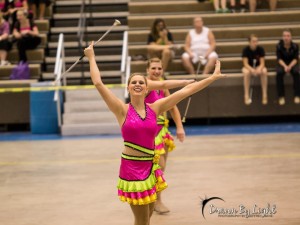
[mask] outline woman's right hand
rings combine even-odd
[[[92,41],[90,45],[86,48],[85,48],[84,52],[85,56],[89,59],[95,56],[93,47],[94,43],[94,41]]]

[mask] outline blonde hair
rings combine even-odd
[[[151,65],[151,63],[161,63],[161,65],[163,65],[162,62],[162,60],[156,57],[154,58],[152,58],[148,60],[147,65],[147,69],[149,69]]]
[[[144,80],[147,87],[147,79],[143,74],[139,73],[133,73],[133,75],[132,73],[128,79],[127,86],[129,86],[131,79],[135,76],[141,76],[145,79]]]

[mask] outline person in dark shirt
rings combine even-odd
[[[299,48],[297,44],[292,41],[292,35],[291,31],[287,29],[283,31],[282,38],[277,45],[276,50],[277,60],[278,64],[277,69],[277,88],[279,100],[279,105],[284,105],[285,103],[284,74],[290,74],[293,76],[294,98],[294,103],[299,105],[300,101],[300,90],[299,67]]]
[[[148,42],[147,40],[148,48],[148,53],[150,58],[157,57],[161,59],[162,61],[163,69],[165,72],[171,59],[175,57],[175,53],[173,49],[174,43],[173,37],[171,33],[167,28],[164,20],[159,18],[154,20],[151,30],[151,32],[148,36]]]
[[[267,92],[267,69],[265,66],[265,52],[263,48],[264,47],[259,46],[258,43],[258,38],[256,35],[252,34],[248,39],[249,41],[249,45],[243,49],[242,57],[243,61],[243,65],[242,72],[244,76],[244,101],[246,105],[250,105],[252,102],[251,96],[249,96],[249,93],[251,76],[260,76],[261,81],[262,93],[262,104],[266,105],[268,101]]]

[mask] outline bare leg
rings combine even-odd
[[[262,73],[260,76],[261,80],[262,96],[262,104],[267,104],[268,100],[267,93],[267,69],[265,68],[263,68]]]
[[[45,3],[39,3],[39,18],[40,20],[44,20],[44,17],[46,5]]]
[[[170,60],[171,60],[172,54],[170,49],[166,48],[162,51],[162,61],[163,69],[165,72],[167,68]]]
[[[221,0],[221,5],[222,9],[226,9],[226,0]]]
[[[203,73],[204,74],[208,74],[214,69],[215,65],[217,59],[215,58],[209,58],[204,68]]]
[[[182,62],[185,69],[189,74],[195,74],[195,70],[193,65],[189,57],[182,57]]]
[[[277,4],[277,0],[269,0],[270,11],[275,11],[276,9]]]
[[[37,18],[36,11],[36,5],[34,2],[33,4],[29,4],[31,5],[29,6],[32,11],[33,15],[33,19],[36,19]]]
[[[169,211],[169,210],[163,203],[161,199],[161,192],[160,192],[158,193],[157,194],[157,201],[155,202],[155,206],[154,210],[159,213],[161,214],[166,213],[170,212]],[[166,153],[160,156],[160,159],[159,164],[163,172],[165,171],[166,165],[168,155],[168,151],[166,148],[165,151]]]
[[[7,57],[7,51],[1,50],[0,51],[0,59],[1,61],[5,61]]]
[[[134,225],[149,225],[150,223],[150,218],[152,214],[151,209],[153,212],[153,204],[155,203],[151,203],[151,204],[144,205],[140,205],[134,206],[136,205],[130,205],[133,213],[134,215]]]
[[[257,0],[249,0],[249,8],[250,12],[255,12],[256,10]]]
[[[250,82],[251,74],[249,70],[244,67],[242,70],[242,72],[244,76],[244,103],[247,105],[251,104],[251,99],[250,101],[249,94]]]
[[[216,11],[220,9],[219,4],[219,0],[214,0],[213,5],[214,3],[214,7]]]

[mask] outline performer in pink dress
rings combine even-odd
[[[162,113],[164,114],[159,115],[157,120],[158,132],[155,139],[155,152],[160,155],[160,159],[159,164],[163,172],[165,171],[168,156],[168,152],[172,151],[175,147],[174,140],[171,134],[168,129],[169,125],[169,121],[167,118],[166,112]],[[147,78],[153,81],[160,82],[162,81],[162,76],[164,72],[162,62],[159,58],[153,58],[148,61],[147,68]],[[181,116],[177,106],[175,106],[169,111],[176,125],[176,134],[178,139],[182,142],[185,137],[185,132],[182,125]],[[157,100],[165,97],[170,95],[169,90],[166,89],[162,90],[153,90],[149,92],[145,99],[145,103],[153,103]],[[164,205],[161,199],[161,193],[159,193],[157,200],[155,204],[154,211],[155,211],[161,214],[168,213],[169,209]]]
[[[154,203],[157,197],[157,193],[167,187],[163,174],[159,167],[158,163],[159,157],[154,152],[154,143],[157,130],[157,115],[169,110],[182,100],[187,97],[201,90],[216,80],[223,77],[220,71],[220,62],[217,63],[215,71],[213,75],[201,81],[189,84],[180,90],[167,97],[156,101],[152,104],[145,103],[145,96],[149,90],[158,89],[158,90],[177,86],[182,86],[179,81],[169,81],[169,86],[162,82],[153,82],[149,81],[142,75],[138,73],[132,74],[128,81],[128,91],[130,95],[130,103],[126,104],[115,96],[102,82],[100,72],[96,62],[92,43],[84,52],[89,61],[91,77],[93,83],[111,111],[114,113],[121,128],[124,141],[124,148],[122,154],[118,185],[118,193],[120,200],[124,201],[129,203],[134,215],[134,225],[149,225],[151,216],[154,208]]]

